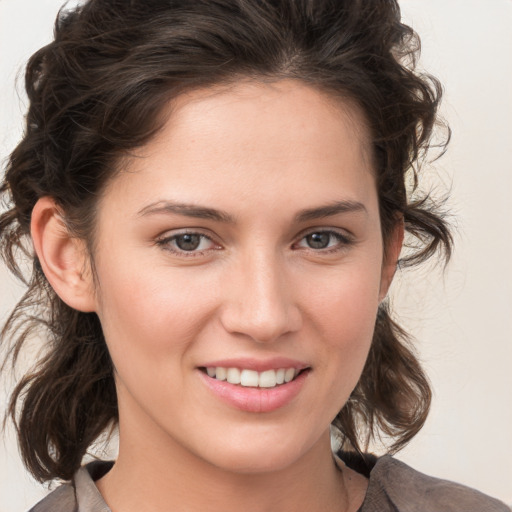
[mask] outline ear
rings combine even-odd
[[[35,250],[44,273],[53,289],[64,302],[74,309],[85,312],[95,311],[94,286],[90,264],[84,241],[72,236],[64,222],[62,214],[54,199],[47,196],[39,199],[33,209],[31,220],[31,235]]]
[[[403,244],[404,236],[404,225],[403,218],[401,215],[396,221],[392,231],[388,239],[384,250],[384,254],[379,295],[379,302],[384,299],[388,291],[396,271],[398,261]]]

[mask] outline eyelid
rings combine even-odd
[[[184,228],[164,232],[163,234],[158,236],[155,241],[155,245],[159,246],[173,254],[186,258],[203,256],[208,252],[215,250],[221,250],[222,246],[215,239],[211,234],[205,234],[201,228]],[[327,254],[341,251],[355,243],[354,235],[346,231],[339,228],[328,227],[314,228],[315,227],[302,231],[291,247],[320,254]],[[197,235],[210,241],[215,246],[207,249],[188,251],[170,247],[170,243],[180,236],[190,234]],[[335,237],[339,241],[335,246],[317,249],[309,247],[295,247],[309,235],[315,233],[326,233]]]
[[[317,253],[323,253],[323,254],[340,251],[355,243],[355,239],[353,235],[339,228],[325,227],[319,228],[310,228],[299,235],[296,242],[292,245],[296,245],[310,235],[317,233],[325,233],[333,235],[334,237],[338,239],[339,243],[334,246],[321,249],[317,249],[306,247],[300,248]]]
[[[186,228],[168,231],[167,231],[156,238],[155,243],[158,246],[178,256],[188,258],[193,257],[202,256],[207,252],[214,250],[219,250],[222,248],[220,244],[214,240],[213,236],[205,233],[199,228]],[[201,250],[185,251],[178,248],[172,248],[170,245],[171,242],[180,236],[189,234],[197,235],[210,241],[216,247]]]

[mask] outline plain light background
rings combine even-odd
[[[512,504],[512,266],[512,131],[512,0],[401,0],[403,16],[422,37],[422,66],[442,80],[446,90],[443,112],[454,133],[447,155],[435,164],[440,182],[452,189],[450,205],[456,217],[456,251],[446,273],[432,267],[421,272],[403,272],[393,286],[394,302],[403,322],[415,333],[422,359],[431,379],[435,393],[432,411],[426,427],[398,457],[421,471],[472,486]],[[0,0],[0,159],[4,160],[21,135],[22,117],[26,106],[21,70],[28,57],[51,38],[53,20],[62,0]],[[47,490],[29,478],[20,463],[13,433],[9,431],[0,444],[0,512],[23,511],[44,496]],[[22,290],[4,268],[0,265],[0,321],[4,320]],[[5,385],[0,391],[0,412],[6,403]],[[19,74],[18,90],[14,85]]]

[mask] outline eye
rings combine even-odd
[[[340,250],[351,243],[351,240],[346,236],[336,231],[322,230],[318,230],[307,234],[298,242],[297,247],[302,248],[318,250]]]
[[[204,237],[198,234],[192,234],[186,233],[188,234],[178,235],[176,236],[173,241],[177,247],[181,250],[186,251],[194,251],[200,247],[202,242],[204,243],[203,239]]]
[[[200,254],[205,251],[219,248],[219,246],[213,242],[213,240],[204,234],[192,232],[187,232],[185,233],[179,233],[171,236],[167,236],[157,241],[157,244],[172,252],[184,255],[191,255]]]

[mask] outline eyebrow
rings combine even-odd
[[[138,212],[139,217],[154,214],[176,214],[196,218],[212,220],[229,224],[235,224],[235,217],[224,211],[192,204],[167,201],[159,201],[145,207]],[[360,202],[349,200],[342,200],[318,207],[305,209],[298,212],[295,217],[295,222],[299,223],[333,216],[344,213],[359,212],[367,213],[366,207]]]
[[[148,205],[138,212],[138,216],[144,216],[152,214],[177,214],[189,217],[212,220],[225,223],[234,224],[235,220],[233,216],[224,211],[192,204],[182,203],[178,203],[167,201],[158,201],[158,202]]]
[[[305,209],[301,211],[296,215],[295,220],[298,223],[314,220],[337,215],[342,213],[361,212],[367,214],[367,210],[363,203],[357,201],[347,200],[342,200],[331,203],[327,205],[315,208]]]

